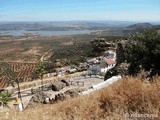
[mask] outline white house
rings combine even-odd
[[[116,61],[113,59],[105,59],[105,61],[107,65],[108,68],[112,68],[116,65]]]

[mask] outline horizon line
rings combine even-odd
[[[152,21],[147,20],[141,21],[143,20],[3,20],[1,21],[0,19],[0,22],[64,22],[77,21],[96,21],[94,22],[102,21],[106,22],[104,21],[108,22],[106,21],[111,22],[159,22],[160,24],[160,21],[156,20],[157,21],[150,20]]]

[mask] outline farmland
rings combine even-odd
[[[29,63],[15,62],[9,62],[9,63],[13,70],[15,72],[18,79],[22,81],[20,82],[28,82],[33,80],[32,77],[33,77],[32,74],[34,71],[36,67],[36,63]],[[10,85],[10,78],[6,77],[8,76],[2,75],[0,80],[1,84],[0,85],[0,89],[3,88],[8,87],[6,86]]]

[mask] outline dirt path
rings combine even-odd
[[[40,59],[42,61],[46,61],[44,60],[45,58],[53,49],[48,50],[46,53],[45,51],[45,55],[44,53]]]

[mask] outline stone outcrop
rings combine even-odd
[[[83,88],[75,88],[73,89],[67,90],[65,93],[66,96],[73,97],[77,97],[78,96],[80,92],[87,90]]]
[[[66,86],[69,86],[69,82],[67,82],[67,81],[63,79],[62,81],[61,79],[61,82],[66,84]]]
[[[48,95],[42,92],[39,92],[37,93],[31,98],[30,103],[44,103],[45,99],[49,97]]]
[[[58,101],[62,101],[66,99],[66,97],[64,93],[60,93],[56,95],[55,96],[55,101],[57,102]]]
[[[53,83],[51,86],[52,90],[54,91],[58,91],[62,89],[66,86],[66,83],[60,82],[55,82],[57,83]]]
[[[98,55],[103,54],[104,51],[114,48],[115,44],[114,46],[113,42],[109,42],[106,38],[102,37],[98,37],[100,38],[95,38],[95,39],[91,41],[91,43],[93,46],[94,47],[93,52],[100,54]]]

